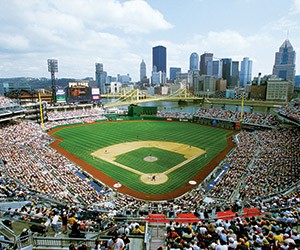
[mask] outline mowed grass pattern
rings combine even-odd
[[[213,127],[203,126],[197,124],[180,122],[152,121],[133,121],[117,122],[104,122],[79,126],[74,126],[68,127],[56,132],[54,135],[64,139],[59,145],[112,178],[131,189],[147,194],[163,194],[171,192],[177,189],[188,182],[197,173],[223,150],[227,145],[226,137],[231,131]],[[168,175],[168,181],[159,185],[152,185],[146,184],[140,181],[140,176],[114,165],[96,158],[91,157],[91,153],[101,148],[120,143],[135,141],[147,141],[145,140],[165,141],[183,143],[203,149],[207,151],[207,156],[201,156],[195,159]],[[183,156],[172,152],[156,148],[144,148],[121,155],[118,157],[117,161],[125,165],[146,173],[159,172],[163,172],[184,160]],[[143,161],[143,158],[150,154],[160,160],[154,164]],[[151,164],[151,170],[148,168]]]
[[[187,159],[183,155],[179,154],[169,151],[153,147],[149,148],[143,148],[126,153],[117,157],[116,162],[120,163],[124,165],[145,173],[161,173],[166,171],[181,162]],[[157,161],[152,162],[148,162],[143,159],[149,155],[157,157]]]

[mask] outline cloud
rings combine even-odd
[[[136,42],[143,34],[170,29],[174,26],[164,19],[163,14],[149,5],[146,1],[140,0],[119,1],[114,0],[27,0],[1,1],[0,20],[3,25],[0,26],[0,50],[3,54],[0,58],[0,67],[10,68],[14,72],[29,74],[28,68],[32,70],[31,75],[45,75],[44,66],[29,67],[29,65],[35,65],[45,64],[47,58],[57,58],[59,62],[59,75],[81,77],[94,74],[94,62],[102,62],[107,70],[113,69],[108,73],[111,75],[132,73],[132,67],[136,67],[137,73],[139,68],[140,56],[134,53]],[[141,39],[138,46],[142,46],[145,42]],[[24,66],[29,60],[26,73]],[[18,57],[14,57],[14,53],[18,53]],[[17,70],[17,66],[21,66],[21,70]],[[12,59],[16,63],[11,63]]]
[[[49,0],[47,8],[34,8],[28,4],[25,5],[29,13],[32,8],[34,13],[39,13],[42,20],[46,18],[49,24],[64,30],[67,27],[76,25],[75,29],[78,25],[87,29],[95,29],[99,31],[108,30],[106,29],[120,30],[126,33],[148,33],[152,31],[169,29],[173,27],[170,23],[165,20],[163,15],[158,11],[152,8],[146,1],[140,0],[132,0],[121,3],[120,1],[112,0],[68,0],[64,1],[56,0],[51,1]]]
[[[204,47],[208,48],[208,50],[219,50],[217,51],[225,50],[226,54],[230,54],[238,52],[243,50],[249,47],[251,45],[250,44],[246,37],[244,37],[236,31],[228,30],[224,30],[226,31],[216,32],[209,32],[207,38],[205,39],[203,43]]]
[[[123,28],[124,32],[129,33],[136,33],[134,32],[143,33],[149,33],[155,30],[165,30],[169,29],[173,27],[170,23],[165,20],[163,15],[158,11],[153,9],[149,4],[144,1],[140,0],[131,0],[133,1],[128,1],[121,5],[119,5],[118,11],[111,16],[110,21],[112,23],[117,23],[119,27]]]
[[[14,53],[23,51],[28,49],[29,47],[29,40],[24,37],[20,35],[14,34],[4,33],[0,33],[0,51],[5,52]]]
[[[207,23],[207,29],[202,29],[200,19],[189,26],[184,26],[184,20],[177,18],[183,10],[174,8],[164,16],[163,12],[159,11],[149,4],[157,4],[161,1],[127,0],[12,0],[0,2],[0,57],[0,65],[1,77],[12,76],[48,76],[46,61],[49,57],[59,59],[59,71],[56,77],[77,77],[94,76],[96,62],[103,63],[108,74],[113,76],[130,73],[134,81],[139,79],[139,66],[142,59],[146,62],[149,77],[152,65],[152,47],[160,44],[167,47],[167,67],[181,67],[183,72],[188,71],[190,54],[195,51],[200,55],[205,52],[212,52],[216,58],[230,57],[236,60],[242,60],[243,57],[247,56],[254,61],[253,68],[270,74],[274,58],[274,54],[285,39],[287,30],[289,29],[292,42],[296,49],[298,43],[299,19],[296,13],[299,9],[299,0],[293,2],[293,14],[283,11],[278,14],[278,21],[276,15],[271,16],[273,20],[261,28],[259,27],[255,30],[238,27],[236,22],[226,30],[216,26],[213,31],[208,25],[216,24]],[[165,3],[159,5],[162,11],[170,6]],[[185,27],[180,29],[174,29],[175,25],[166,19],[172,18],[177,27]],[[191,3],[202,2],[207,4],[211,1],[195,0]],[[266,22],[267,18],[262,21]]]
[[[280,19],[270,22],[263,26],[262,29],[263,32],[278,31],[286,32],[294,30],[299,30],[300,28],[300,24],[298,20],[293,20],[289,17],[281,17]]]
[[[299,14],[300,12],[300,0],[293,0],[292,7],[290,9],[290,14]]]

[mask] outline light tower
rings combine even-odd
[[[52,73],[51,74],[51,80],[52,86],[51,84],[52,92],[52,104],[54,104],[56,100],[56,91],[55,76],[55,72],[58,72],[58,61],[55,59],[49,59],[47,60],[48,64],[48,72]]]

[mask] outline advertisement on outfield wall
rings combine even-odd
[[[93,101],[97,101],[100,100],[100,92],[99,88],[92,88],[92,99]]]
[[[59,103],[66,102],[66,93],[65,89],[58,89],[56,93],[56,102]]]

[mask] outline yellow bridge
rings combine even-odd
[[[176,101],[180,100],[184,101],[193,100],[201,100],[204,98],[202,97],[196,97],[191,94],[187,89],[183,88],[179,89],[175,92],[169,95],[163,96],[146,96],[146,94],[142,91],[138,89],[134,89],[129,91],[125,93],[117,94],[119,95],[113,94],[101,95],[102,97],[111,98],[119,98],[115,101],[110,103],[104,104],[104,107],[107,108],[121,106],[126,106],[134,104],[135,105],[146,102],[149,102],[165,100]]]

